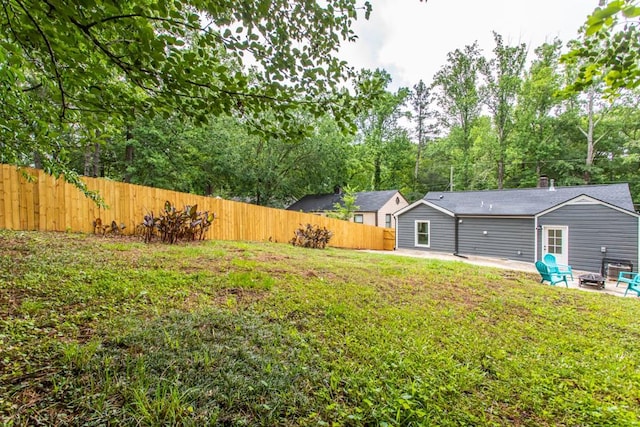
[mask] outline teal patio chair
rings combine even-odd
[[[562,264],[557,264],[554,254],[546,253],[543,258],[544,263],[548,265],[550,270],[555,273],[558,274],[571,277],[571,280],[575,280],[574,279],[571,266]]]
[[[620,282],[627,283],[627,288],[624,295],[626,296],[629,291],[636,292],[640,298],[640,274],[634,272],[621,271],[619,274],[618,280],[616,284],[617,288]]]
[[[567,280],[566,275],[559,274],[551,270],[549,266],[545,262],[541,261],[537,261],[535,264],[536,268],[541,276],[541,283],[548,281],[550,285],[554,286],[558,283],[564,282],[566,287],[568,287],[568,283]]]

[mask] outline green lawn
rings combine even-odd
[[[145,245],[133,240],[68,234],[0,231],[0,424],[10,425],[353,425],[504,425],[543,426],[640,425],[640,300],[541,285],[533,274],[478,267],[462,263],[399,257],[333,249],[311,250],[279,244],[224,242],[206,242],[185,246]]]

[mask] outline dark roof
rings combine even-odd
[[[425,196],[424,200],[429,202],[455,214],[462,215],[501,215],[514,216],[518,215],[527,216],[534,215],[582,195],[590,197],[628,211],[635,212],[628,184],[624,184],[598,185],[590,185],[566,187],[555,187],[555,191],[544,188],[452,192],[430,192]]]
[[[330,211],[334,210],[335,203],[342,202],[342,194],[331,193],[327,194],[307,195],[302,198],[288,207],[287,210],[309,212],[315,212]],[[356,199],[355,203],[358,207],[357,212],[376,212],[396,194],[399,190],[387,190],[385,191],[379,191],[361,192],[355,193]]]

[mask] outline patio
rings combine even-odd
[[[477,265],[529,272],[536,275],[536,277],[540,277],[533,263],[529,263],[506,259],[502,259],[474,256],[457,256],[446,253],[427,252],[423,251],[407,249],[398,249],[392,252],[388,251],[384,252],[380,251],[366,251],[369,252],[382,253],[390,255],[446,260],[464,262]],[[577,271],[574,270],[574,280],[567,278],[569,288],[573,288],[588,292],[604,293],[616,296],[623,297],[627,286],[626,284],[621,284],[616,288],[616,281],[606,280],[604,289],[588,285],[580,286],[579,281],[579,276],[591,272]],[[627,298],[637,298],[635,293],[631,292],[627,294]],[[565,286],[561,283],[560,288]]]

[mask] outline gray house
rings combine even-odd
[[[634,210],[628,184],[556,187],[549,187],[523,189],[455,192],[429,192],[424,198],[395,213],[398,222],[396,247],[449,253],[503,258],[531,262],[541,259],[547,253],[554,253],[559,263],[569,264],[576,270],[598,272],[608,265],[622,264],[636,271],[640,262],[639,243],[640,217]]]

